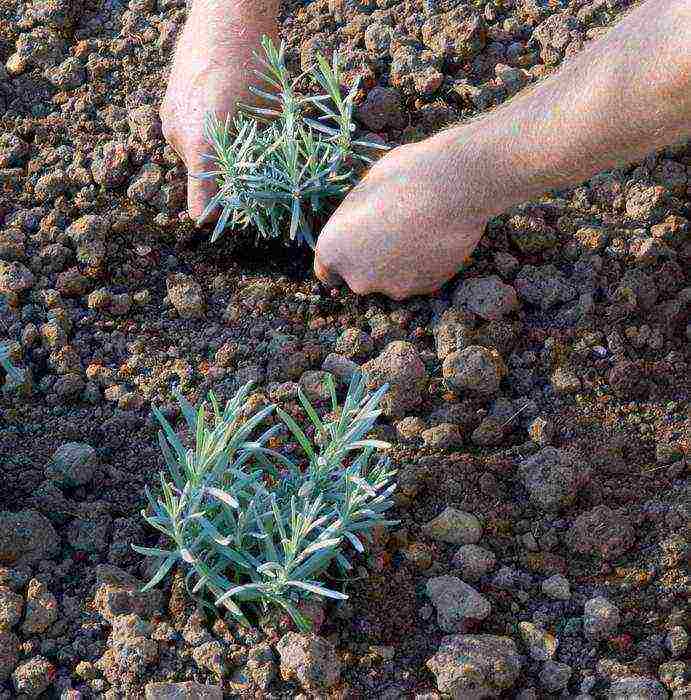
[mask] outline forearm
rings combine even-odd
[[[514,204],[534,198],[547,190],[572,186],[599,172],[640,160],[649,152],[691,135],[691,0],[649,0],[620,21],[607,36],[567,62],[559,71],[501,108],[470,125],[474,140],[482,144],[478,154],[490,168],[498,190],[488,194],[496,200],[498,212]],[[469,129],[459,126],[458,135],[467,141]]]

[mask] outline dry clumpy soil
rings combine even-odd
[[[435,296],[401,303],[323,290],[311,277],[309,256],[275,246],[254,254],[251,246],[211,245],[186,220],[184,167],[162,139],[157,115],[172,49],[187,12],[184,0],[1,0],[0,5],[0,292],[0,341],[9,344],[23,381],[3,381],[0,408],[0,697],[125,698],[261,697],[410,698],[690,697],[687,616],[689,491],[689,241],[691,150],[685,143],[650,154],[644,161],[526,204],[493,220],[465,273]],[[197,609],[186,593],[181,571],[148,595],[138,591],[151,572],[129,545],[158,542],[139,517],[144,489],[162,466],[150,409],[154,401],[178,422],[171,389],[178,384],[193,402],[212,389],[223,399],[248,380],[255,380],[254,406],[275,400],[300,419],[294,393],[298,382],[318,394],[321,367],[353,369],[348,360],[367,367],[374,382],[392,383],[380,434],[392,442],[391,458],[399,470],[398,529],[379,538],[360,562],[348,603],[312,609],[316,635],[300,636],[282,619],[269,616],[249,631]],[[347,79],[363,76],[357,116],[361,127],[395,144],[415,140],[502,103],[608,31],[630,4],[627,0],[476,0],[318,0],[286,4],[280,17],[292,69],[307,66],[316,51],[344,50]]]

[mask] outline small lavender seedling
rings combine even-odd
[[[219,207],[221,211],[211,239],[214,243],[228,226],[244,228],[255,227],[258,237],[277,238],[287,235],[288,240],[304,241],[315,247],[311,217],[324,211],[326,199],[344,197],[357,178],[348,166],[355,160],[370,164],[374,161],[355,149],[359,148],[388,150],[388,146],[353,139],[353,122],[354,100],[361,81],[358,77],[346,97],[342,97],[338,53],[334,52],[332,66],[321,55],[317,55],[317,66],[292,80],[285,64],[285,44],[276,49],[270,37],[264,36],[261,42],[267,60],[254,55],[265,71],[253,71],[268,87],[264,89],[249,87],[251,93],[276,106],[275,110],[239,103],[236,116],[223,122],[211,113],[205,121],[205,137],[214,152],[205,159],[214,163],[215,169],[199,174],[198,178],[215,180],[219,190],[200,217],[200,222]],[[298,97],[294,87],[309,72],[325,93],[320,96]],[[322,113],[316,120],[303,115],[307,104],[315,107]]]
[[[246,625],[248,621],[239,605],[279,606],[288,612],[302,631],[311,625],[299,610],[300,601],[313,595],[340,600],[348,596],[324,585],[322,579],[332,564],[345,574],[352,569],[345,546],[362,553],[374,527],[390,525],[383,515],[391,506],[395,472],[385,456],[374,460],[374,452],[389,445],[367,437],[381,412],[378,406],[387,386],[367,396],[365,377],[353,377],[343,407],[339,407],[332,379],[328,382],[333,420],[323,421],[301,390],[298,397],[315,433],[313,439],[284,411],[272,405],[245,419],[242,415],[250,385],[243,387],[222,409],[214,395],[210,394],[212,412],[209,418],[203,405],[196,410],[178,392],[178,400],[194,441],[194,447],[185,449],[175,432],[159,411],[154,411],[163,428],[158,439],[169,471],[160,475],[161,495],[156,498],[146,489],[149,508],[142,511],[143,518],[169,541],[169,549],[133,546],[136,552],[157,559],[160,565],[145,590],[159,583],[177,563],[187,569],[188,590],[204,605],[204,593]],[[303,451],[301,460],[268,447],[269,440],[287,428]],[[253,437],[262,422],[275,412],[281,422]]]
[[[12,363],[9,349],[7,345],[0,344],[0,364],[5,370],[8,377],[18,381],[22,381],[22,376],[18,369]]]

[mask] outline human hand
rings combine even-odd
[[[204,137],[204,123],[208,114],[213,113],[221,120],[235,113],[237,101],[263,105],[249,91],[248,86],[256,80],[251,71],[256,67],[253,51],[261,54],[261,37],[265,34],[277,43],[278,31],[273,10],[274,0],[253,3],[250,9],[246,3],[225,0],[213,2],[209,0],[197,0],[193,5],[176,50],[165,96],[160,111],[163,133],[165,138],[183,160],[188,170],[188,211],[191,218],[198,221],[216,190],[215,182],[194,176],[210,169],[210,163],[203,156],[212,153]],[[218,211],[206,217],[206,222],[218,217]]]
[[[315,275],[332,286],[342,279],[357,294],[380,292],[395,299],[433,292],[453,276],[472,253],[481,237],[487,220],[502,210],[502,199],[492,193],[488,178],[480,175],[484,169],[477,166],[479,155],[470,134],[457,129],[444,132],[423,142],[396,147],[377,161],[360,183],[348,194],[326,225],[318,238],[314,263]]]

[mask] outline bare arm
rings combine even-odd
[[[562,66],[557,72],[494,112],[478,120],[473,126],[484,157],[493,169],[495,182],[502,183],[501,191],[493,193],[498,213],[509,206],[538,196],[548,189],[572,186],[599,172],[640,160],[652,151],[691,135],[691,0],[649,0],[630,12],[602,39],[589,46]],[[468,126],[443,132],[439,137],[451,143],[460,136],[464,142],[469,139]]]

